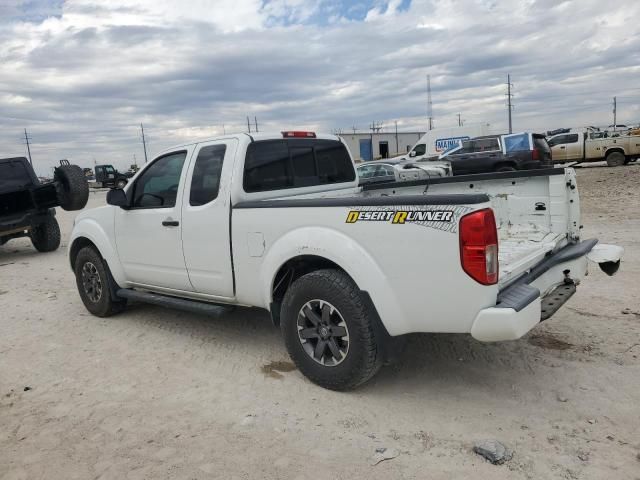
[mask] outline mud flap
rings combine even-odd
[[[541,299],[541,322],[549,318],[557,312],[576,291],[576,285],[572,282],[563,284],[557,287],[544,297]]]

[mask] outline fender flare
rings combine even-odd
[[[69,242],[68,252],[70,265],[71,263],[71,252],[76,241],[85,238],[94,244],[103,258],[107,262],[110,272],[117,284],[123,286],[127,283],[125,274],[121,266],[115,246],[109,240],[109,236],[98,222],[92,219],[86,218],[78,221],[75,226]]]
[[[337,230],[325,227],[301,227],[286,233],[273,244],[265,255],[259,274],[263,304],[270,305],[272,300],[272,291],[276,274],[286,262],[296,257],[309,255],[324,258],[334,263],[344,270],[355,282],[360,289],[368,293],[387,331],[393,336],[395,332],[406,331],[403,311],[386,276],[374,258],[359,244],[350,237]],[[327,245],[334,245],[335,249],[328,249]]]

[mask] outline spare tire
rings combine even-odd
[[[83,209],[88,201],[89,191],[88,184],[84,173],[82,169],[76,165],[63,165],[55,169],[54,176],[56,187],[58,204],[65,210],[71,211]]]

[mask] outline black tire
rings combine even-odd
[[[114,301],[111,296],[110,288],[113,281],[108,273],[103,260],[99,253],[91,245],[83,248],[79,251],[75,261],[74,270],[78,291],[85,306],[90,313],[99,317],[107,317],[118,313],[124,310],[126,306],[126,299]]]
[[[625,163],[626,158],[624,154],[620,152],[612,152],[606,156],[607,165],[611,167],[615,167],[624,165]]]
[[[48,252],[53,251],[59,248],[61,237],[59,226],[55,217],[51,214],[46,216],[44,221],[31,229],[30,234],[31,241],[34,247],[40,252]]]
[[[9,238],[1,237],[0,238],[0,246],[1,246],[8,242]]]
[[[121,179],[119,179],[116,183],[116,188],[121,189],[123,189],[127,184],[127,180]]]
[[[371,311],[356,284],[343,272],[331,269],[325,269],[312,272],[301,277],[287,290],[282,303],[281,316],[281,327],[288,353],[302,374],[318,385],[328,389],[342,391],[353,389],[364,383],[375,375],[382,365],[382,338],[377,338],[374,328],[375,313]],[[314,358],[317,349],[321,350],[319,359]],[[328,303],[330,313],[325,316],[324,312]],[[309,309],[313,309],[317,307],[316,314],[309,313]],[[321,331],[328,335],[326,340],[321,337]],[[333,355],[333,351],[338,351],[338,356]],[[307,313],[302,315],[303,307]],[[319,302],[316,306],[312,302]],[[313,338],[307,334],[317,336]],[[320,342],[325,342],[319,347]]]
[[[55,169],[54,178],[56,185],[58,204],[65,210],[70,211],[81,210],[86,206],[89,194],[89,187],[84,173],[82,169],[76,165],[63,165]]]
[[[512,167],[514,166],[506,165],[500,165],[495,168],[495,172],[509,172],[516,171],[516,168]]]

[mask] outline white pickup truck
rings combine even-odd
[[[108,191],[106,206],[82,212],[76,219],[69,243],[69,259],[84,306],[96,316],[108,316],[123,310],[128,299],[206,313],[219,309],[219,305],[255,306],[267,310],[282,331],[289,354],[302,373],[322,387],[340,390],[355,388],[373,376],[391,353],[392,337],[415,332],[464,332],[484,342],[517,339],[555,312],[572,294],[587,271],[587,256],[612,275],[618,268],[623,249],[580,238],[579,197],[572,169],[537,170],[441,178],[360,186],[349,151],[337,136],[303,132],[283,132],[279,134],[233,135],[169,149],[150,162],[124,188]]]
[[[609,166],[621,166],[640,157],[640,135],[627,135],[611,136],[614,132],[589,131],[587,132],[569,132],[552,136],[546,139],[552,151],[552,158],[554,163],[606,161]]]

